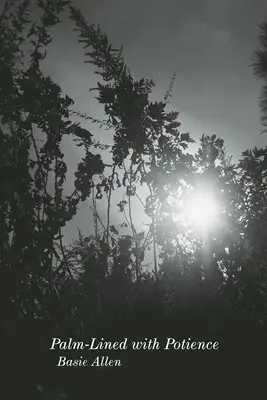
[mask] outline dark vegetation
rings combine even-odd
[[[69,392],[89,379],[132,371],[136,373],[185,369],[186,364],[206,357],[208,361],[227,355],[234,360],[265,354],[264,337],[266,333],[267,289],[267,148],[244,151],[236,163],[225,153],[223,140],[215,136],[203,136],[196,154],[188,153],[188,146],[194,141],[189,133],[182,133],[178,113],[170,108],[172,84],[164,99],[154,102],[149,99],[155,82],[147,79],[135,80],[125,63],[121,49],[114,49],[102,29],[86,22],[82,14],[67,1],[55,0],[37,0],[41,14],[40,21],[31,22],[27,1],[20,3],[7,1],[0,19],[0,135],[2,191],[0,198],[1,240],[0,268],[2,332],[5,336],[6,371],[17,372],[25,386],[28,378],[33,387],[39,382],[44,387],[58,387]],[[117,340],[127,337],[131,339],[176,337],[220,341],[220,352],[210,354],[179,353],[179,362],[175,353],[167,352],[113,354],[124,362],[123,371],[59,369],[55,367],[57,356],[48,349],[54,336],[64,339],[70,337],[86,341],[93,336]],[[97,72],[96,98],[106,117],[104,121],[96,121],[93,116],[83,115],[75,109],[74,102],[50,77],[43,74],[41,65],[51,42],[50,31],[67,13],[72,22],[88,63],[93,64]],[[212,191],[220,204],[220,223],[212,225],[205,235],[173,217],[179,210],[170,206],[170,199],[176,202],[195,188]],[[87,228],[92,233],[87,238],[80,234],[71,247],[63,247],[62,230],[78,211],[79,203],[91,200],[94,216],[94,226]],[[73,193],[66,194],[64,188],[68,167],[64,161],[62,142],[66,134],[84,151],[73,178]],[[266,81],[267,71],[267,26],[262,25],[261,49],[255,54],[255,72]],[[112,148],[101,144],[94,133],[86,128],[89,122],[103,126],[113,138]],[[133,224],[133,201],[139,201],[150,223],[141,231]],[[122,191],[122,201],[116,206],[121,223],[112,226],[112,197],[115,190]],[[106,219],[100,219],[98,203],[106,199]],[[266,85],[261,103],[264,123],[266,119]],[[107,165],[104,161],[104,152],[112,152],[112,163]],[[140,185],[147,190],[147,196],[139,197]]]

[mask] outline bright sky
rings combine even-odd
[[[134,1],[124,0],[93,0],[89,2],[80,0],[76,0],[76,6],[82,9],[87,19],[100,25],[106,31],[115,46],[124,45],[126,60],[136,78],[144,77],[155,78],[157,85],[155,96],[161,97],[167,89],[174,71],[178,72],[173,92],[172,106],[180,111],[180,117],[183,131],[189,131],[193,137],[198,138],[204,133],[210,135],[214,133],[224,139],[227,150],[237,158],[245,148],[267,146],[267,137],[260,135],[260,122],[258,102],[260,83],[255,79],[250,65],[253,52],[257,46],[258,26],[267,15],[267,2],[263,0],[179,0],[167,0],[163,2],[159,0]],[[94,87],[97,77],[93,75],[89,65],[81,63],[84,58],[68,23],[65,27],[62,23],[56,33],[56,38],[45,66],[53,78],[61,84],[77,102],[77,107],[94,116],[101,116],[101,110],[88,91],[90,87]],[[81,212],[66,230],[66,239],[70,239],[78,226],[85,232],[92,221],[88,207],[84,203]],[[75,150],[69,145],[65,145],[66,160],[71,163],[70,174],[80,158],[79,149]],[[99,140],[111,141],[108,132],[98,132]]]

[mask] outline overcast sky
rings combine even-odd
[[[173,94],[173,105],[181,111],[181,118],[184,128],[196,136],[204,132],[214,132],[225,138],[228,149],[237,154],[247,147],[266,144],[266,139],[260,136],[259,110],[257,101],[260,84],[253,76],[250,65],[252,53],[257,46],[258,25],[267,17],[267,2],[263,0],[144,0],[98,0],[88,1],[76,0],[75,5],[83,10],[87,19],[101,25],[115,45],[124,45],[126,59],[133,73],[138,77],[145,75],[154,78],[161,92],[165,92],[174,71],[178,72]],[[62,81],[70,80],[80,93],[78,100],[82,101],[84,93],[88,98],[88,93],[84,87],[88,65],[81,65],[82,53],[71,47],[76,44],[70,31],[66,26],[66,31],[62,29],[58,37],[60,45],[58,52],[57,68]],[[91,86],[88,78],[88,86]]]
[[[172,106],[179,110],[183,131],[189,131],[195,139],[203,133],[210,134],[215,133],[224,139],[229,152],[237,158],[245,148],[267,145],[267,136],[260,135],[261,128],[258,101],[261,83],[255,79],[250,65],[253,52],[257,46],[258,25],[267,18],[267,0],[141,0],[94,0],[88,1],[76,0],[75,5],[83,11],[87,20],[100,24],[115,46],[123,45],[126,61],[135,77],[140,78],[144,76],[155,79],[157,86],[154,94],[164,94],[170,82],[173,72],[178,72],[173,92]],[[83,54],[75,41],[75,35],[67,23],[56,32],[56,39],[46,62],[52,76],[75,98],[78,107],[92,115],[96,115],[101,111],[92,99],[92,94],[88,93],[88,89],[94,86],[97,77],[91,73],[88,64],[83,65]],[[75,157],[71,149],[68,155],[74,165],[79,158],[78,152]],[[79,226],[83,225],[84,213],[80,221]]]

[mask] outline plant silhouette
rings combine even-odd
[[[58,353],[49,351],[52,337],[69,338],[86,341],[90,337],[104,337],[110,340],[136,340],[151,337],[163,340],[167,337],[189,338],[220,342],[220,354],[242,355],[246,347],[246,356],[258,349],[264,355],[261,339],[266,332],[266,300],[267,148],[244,151],[237,163],[225,151],[223,140],[215,136],[203,135],[195,154],[189,152],[188,147],[194,141],[190,134],[182,131],[178,113],[169,106],[175,75],[163,100],[152,101],[151,96],[155,83],[148,79],[135,80],[123,57],[123,48],[115,50],[100,27],[87,23],[85,17],[69,1],[53,0],[37,0],[41,16],[38,21],[32,22],[29,2],[6,1],[0,20],[0,123],[2,194],[0,198],[1,224],[1,303],[2,327],[6,340],[6,371],[18,372],[24,388],[48,399],[54,386],[77,398],[77,386],[85,388],[88,376],[103,379],[113,372],[98,368],[84,371],[56,368]],[[73,99],[41,69],[52,39],[50,29],[60,23],[61,16],[68,14],[88,62],[96,68],[97,84],[95,88],[97,102],[104,110],[106,120],[100,121],[75,109]],[[126,352],[120,354],[125,371],[145,372],[177,367],[177,354],[173,352]],[[184,217],[183,206],[191,195],[198,202],[197,193],[211,193],[218,204],[218,221],[202,231]],[[91,201],[94,225],[87,228],[91,232],[87,237],[80,233],[70,246],[64,246],[62,230],[76,215],[80,202]],[[73,192],[67,195],[65,190],[68,168],[61,145],[66,135],[84,152],[73,178]],[[88,122],[105,128],[113,140],[112,146],[104,145],[88,126]],[[215,355],[191,353],[178,354],[180,369],[204,356],[210,360]],[[266,61],[266,49],[256,53],[255,71],[263,78]],[[148,223],[141,229],[136,223],[135,206],[138,202]],[[114,191],[121,193],[121,199],[116,206],[119,224],[112,224]],[[106,208],[105,219],[101,218],[98,207],[104,202]],[[112,154],[112,164],[104,163],[105,151]],[[110,357],[118,358],[118,352],[109,352]],[[77,357],[75,351],[68,356]]]

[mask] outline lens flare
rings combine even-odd
[[[184,202],[184,211],[185,217],[188,223],[198,228],[203,229],[208,228],[213,225],[217,222],[218,213],[219,209],[218,205],[215,199],[212,195],[206,194],[199,194],[195,193],[191,198]]]

